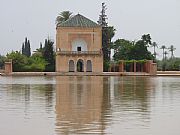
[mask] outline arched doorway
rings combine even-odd
[[[69,62],[69,72],[74,72],[75,66],[74,67],[74,62],[75,61],[71,60]]]
[[[92,64],[91,60],[87,60],[87,66],[86,71],[88,72],[92,72]]]
[[[84,72],[84,64],[82,59],[79,59],[77,63],[77,72]]]

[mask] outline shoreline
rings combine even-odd
[[[152,75],[148,73],[142,72],[105,72],[101,73],[89,72],[62,72],[64,73],[60,72],[13,72],[9,74],[1,73],[0,74],[2,76],[180,76],[180,71],[157,71],[157,74],[156,75]]]

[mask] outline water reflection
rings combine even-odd
[[[0,130],[2,135],[8,135],[13,133],[15,135],[21,135],[25,134],[28,135],[37,134],[41,135],[42,134],[44,135],[53,134],[54,129],[54,125],[50,124],[55,120],[52,121],[54,114],[55,93],[54,89],[53,78],[30,77],[4,77],[0,78],[0,117],[1,121],[0,126]],[[46,129],[47,130],[42,130],[42,129]]]
[[[58,134],[56,135],[67,134],[108,134],[139,135],[154,134],[163,135],[167,135],[171,134],[176,135],[180,134],[179,126],[180,116],[179,118],[180,110],[180,78],[176,77],[97,77],[98,76],[91,77],[87,76],[81,77],[73,77],[69,76],[63,77],[0,77],[0,133],[3,135],[8,135],[13,133],[15,135],[33,135],[31,134],[45,135]]]
[[[9,101],[13,103],[14,104],[20,103],[20,104],[24,103],[26,108],[29,104],[37,103],[41,103],[35,105],[40,105],[41,107],[45,107],[47,108],[52,107],[53,103],[54,91],[54,85],[52,84],[18,84],[7,84],[3,87],[6,87],[6,93]],[[23,107],[22,105],[21,107]],[[27,108],[29,108],[28,106]],[[42,105],[44,106],[41,106]]]
[[[153,93],[153,89],[154,85],[150,78],[141,77],[135,78],[137,77],[56,77],[56,108],[57,120],[56,124],[57,128],[56,131],[60,134],[74,134],[89,133],[101,134],[108,133],[106,130],[108,126],[115,122],[118,124],[119,123],[131,120],[134,118],[139,121],[134,124],[138,124],[143,125],[149,121],[150,109],[149,95]]]
[[[57,124],[57,129],[56,129],[58,133],[69,134],[69,133],[74,134],[75,133],[77,134],[85,132],[87,133],[91,133],[95,132],[96,134],[102,131],[103,129],[99,123],[101,122],[102,113],[103,93],[103,78],[101,77],[57,77],[56,94],[56,105],[57,121],[56,126]]]

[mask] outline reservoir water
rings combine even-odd
[[[6,77],[0,76],[0,135],[60,135],[64,134],[67,135],[91,134],[102,135],[120,135],[118,134],[127,135],[180,135],[180,77],[115,77],[91,76],[78,77],[74,76],[40,77]]]

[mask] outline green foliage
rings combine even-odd
[[[32,56],[31,55],[31,53],[30,42],[27,38],[26,36],[25,41],[22,45],[22,54],[28,57]]]
[[[24,68],[27,63],[27,57],[26,56],[21,54],[21,53],[17,51],[13,51],[5,56],[7,56],[7,59],[12,59],[13,67],[13,71],[15,72],[20,71],[24,71]]]
[[[45,39],[44,51],[43,52],[43,57],[48,64],[46,66],[45,71],[55,71],[55,58],[53,46],[54,42],[53,41],[49,39]]]
[[[110,65],[110,61],[106,61],[104,60],[103,62],[103,66],[104,72],[108,72]]]
[[[107,71],[108,64],[106,64],[110,62],[110,60],[111,50],[113,46],[111,45],[113,45],[112,41],[111,41],[115,34],[115,30],[116,31],[113,26],[108,26],[107,20],[106,9],[107,9],[105,3],[102,3],[102,8],[101,12],[99,16],[98,24],[102,26],[102,49],[103,53],[104,65],[104,71]]]
[[[150,39],[151,39],[149,34],[146,34],[149,36],[144,35],[143,34],[142,39],[138,40],[137,42],[133,41],[131,41],[123,39],[119,39],[114,42],[113,48],[115,51],[115,53],[113,57],[115,61],[124,60],[144,60],[142,59],[152,60],[154,58],[150,51],[148,51],[148,44],[152,43],[151,42]]]
[[[165,54],[165,49],[167,49],[165,45],[162,45],[160,49],[164,50],[163,51],[163,61],[165,57],[164,58]]]
[[[171,53],[171,58],[175,57],[174,56],[174,51],[177,49],[173,47],[175,46],[172,45],[168,48]]]
[[[43,57],[41,56],[43,55],[34,55],[30,57],[28,57],[24,55],[23,56],[20,52],[16,51],[14,53],[14,51],[8,54],[7,55],[7,59],[12,59],[13,65],[13,71],[16,72],[33,72],[44,71],[47,64],[47,63]]]
[[[130,60],[131,58],[131,51],[134,45],[133,46],[133,42],[123,39],[119,39],[115,41],[113,45],[114,52],[115,50],[114,56],[113,56],[115,61],[124,60]]]
[[[172,59],[171,57],[170,59],[159,61],[161,60],[157,61],[158,66],[158,70],[169,71],[179,71],[180,69],[180,58],[174,58]]]
[[[151,60],[153,59],[153,56],[150,51],[148,51],[146,42],[142,41],[144,40],[140,40],[136,42],[131,51],[131,55],[132,53],[131,58],[131,59],[140,60],[144,59]]]
[[[0,68],[1,70],[4,66],[5,58],[6,60],[5,56],[0,55]]]
[[[23,68],[27,71],[36,72],[34,71],[39,72],[40,72],[44,71],[47,64],[47,63],[44,58],[40,55],[33,55],[29,58],[28,59],[28,64]]]
[[[56,19],[56,23],[57,25],[67,20],[72,17],[72,15],[73,13],[69,11],[64,11],[62,12],[58,15]]]
[[[30,44],[26,37],[25,42],[25,43],[23,43],[22,49],[22,53],[25,53],[23,54],[19,53],[21,52],[15,51],[10,52],[12,53],[7,54],[7,59],[12,59],[13,65],[13,71],[16,72],[34,72],[51,71],[55,71],[55,57],[53,47],[54,42],[53,42],[49,39],[47,39],[46,38],[44,47],[42,47],[42,44],[41,44],[39,49],[31,56],[30,55],[26,55],[26,49],[25,45],[26,43],[29,47],[30,45]]]
[[[151,42],[151,38],[150,34],[146,34],[142,35],[141,39],[144,43],[144,45],[148,46],[152,44]]]
[[[123,62],[128,63],[135,63],[133,62],[144,64],[142,63],[146,63],[148,61],[145,59],[143,60],[126,60]]]
[[[107,20],[107,16],[105,12],[106,12],[107,9],[105,4],[103,1],[102,6],[101,14],[99,16],[98,24],[102,26],[103,27],[107,27],[108,25],[107,21],[105,20]]]
[[[115,34],[115,30],[114,27],[110,26],[112,27],[103,27],[102,30],[102,45],[103,55],[104,61],[110,61],[110,55],[111,49],[113,46],[112,47],[113,43],[111,41]]]
[[[156,60],[156,54],[157,56],[156,49],[157,47],[158,49],[158,44],[155,42],[154,41],[151,45],[151,48],[152,46],[154,51],[153,52],[154,60]]]

